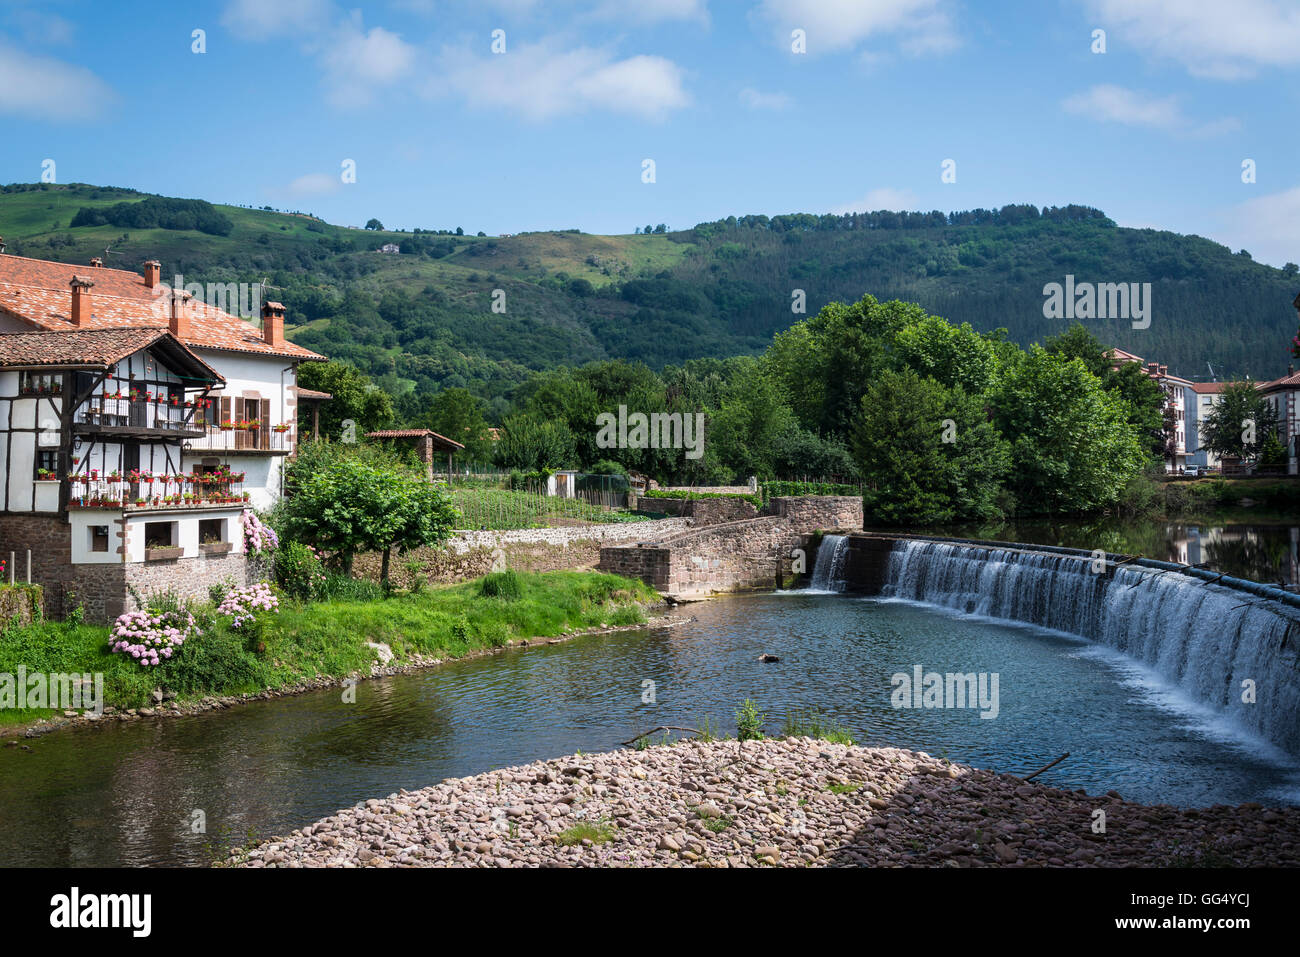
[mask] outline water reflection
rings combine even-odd
[[[1089,522],[1048,521],[1008,523],[984,526],[961,526],[916,530],[938,535],[1031,543],[1136,555],[1159,560],[1189,564],[1202,564],[1216,572],[1272,585],[1283,584],[1300,591],[1300,526],[1233,524],[1208,525],[1108,519]]]

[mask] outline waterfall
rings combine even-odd
[[[1087,557],[938,542],[899,540],[890,552],[882,595],[946,606],[963,613],[1023,622],[1084,637],[1107,646],[1147,666],[1190,697],[1214,709],[1292,754],[1300,754],[1300,662],[1296,661],[1300,631],[1300,609],[1183,574],[1131,565],[1110,568],[1110,574],[1095,574]],[[1256,702],[1242,701],[1251,682]],[[822,556],[818,555],[817,574],[822,571]]]
[[[847,545],[847,537],[840,535],[825,535],[818,548],[813,575],[807,591],[835,592],[844,591],[846,584],[842,574]]]

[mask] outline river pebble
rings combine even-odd
[[[368,800],[279,839],[231,852],[227,864],[247,867],[318,866],[479,867],[596,866],[600,867],[1005,866],[1109,867],[1154,866],[1300,866],[1300,809],[1248,805],[1190,809],[1125,802],[1116,792],[1092,796],[952,763],[916,751],[837,745],[806,738],[752,741],[686,741],[639,750],[570,756],[443,782],[421,790]]]

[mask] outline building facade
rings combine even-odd
[[[5,477],[0,512],[0,557],[14,556],[22,575],[30,552],[33,581],[44,586],[47,614],[59,616],[80,606],[92,620],[110,620],[156,590],[205,599],[212,584],[248,580],[241,521],[246,511],[269,507],[282,492],[284,462],[296,450],[297,364],[324,358],[284,340],[284,306],[265,303],[260,327],[159,283],[160,263],[145,263],[143,274],[91,265],[87,267],[0,255],[0,473]]]

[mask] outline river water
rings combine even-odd
[[[336,691],[312,693],[192,717],[117,723],[32,739],[30,752],[0,747],[0,865],[102,865],[203,864],[231,845],[292,830],[361,800],[532,760],[609,749],[658,724],[697,726],[704,716],[733,734],[735,707],[748,696],[768,712],[771,733],[791,709],[819,707],[852,728],[863,743],[909,747],[996,770],[1026,773],[1069,751],[1072,757],[1040,777],[1046,783],[1098,793],[1113,789],[1130,799],[1186,805],[1245,802],[1300,803],[1297,762],[1215,711],[1198,704],[1149,668],[1104,645],[1034,627],[989,620],[911,601],[789,592],[721,599],[688,607],[697,620],[684,625],[578,638],[358,685],[354,705]],[[999,674],[998,717],[982,718],[976,708],[893,708],[891,676],[927,671]],[[778,663],[759,663],[762,652],[780,656]],[[647,681],[654,682],[654,703],[646,702]]]

